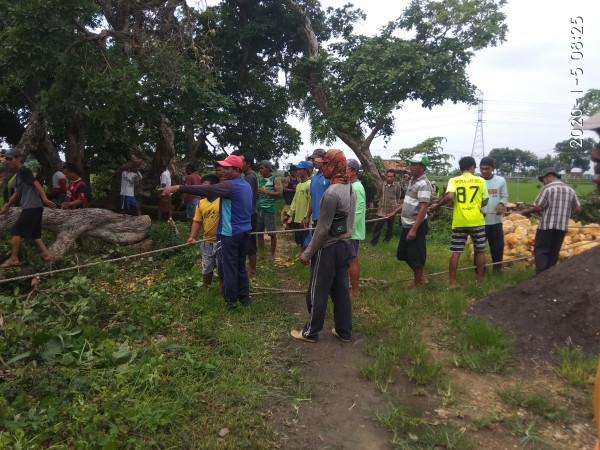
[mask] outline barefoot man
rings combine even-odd
[[[393,219],[397,213],[401,211],[401,218],[402,230],[397,252],[397,260],[405,261],[412,270],[414,275],[412,286],[416,287],[429,283],[423,272],[426,259],[426,236],[428,232],[427,212],[432,193],[432,187],[425,173],[430,158],[423,154],[417,154],[408,160],[409,164],[408,168],[409,178],[403,203],[395,210],[387,216],[387,219]]]
[[[43,204],[53,209],[57,206],[48,199],[41,185],[35,178],[31,170],[24,166],[20,150],[15,149],[5,152],[6,165],[17,172],[15,180],[15,191],[0,213],[5,214],[13,204],[19,200],[22,208],[20,216],[11,231],[11,237],[12,250],[10,256],[0,267],[5,268],[16,266],[20,266],[19,255],[19,250],[22,239],[32,239],[40,250],[42,259],[46,262],[53,261],[41,237],[41,228],[43,212]]]

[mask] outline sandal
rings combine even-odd
[[[12,262],[8,260],[6,260],[2,265],[1,263],[0,268],[6,268],[22,266],[20,262]]]
[[[304,341],[307,342],[314,343],[317,341],[316,340],[308,338],[303,335],[301,331],[296,330],[292,330],[290,333],[292,337],[298,340]]]

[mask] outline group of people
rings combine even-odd
[[[366,192],[358,177],[360,163],[354,159],[347,160],[342,151],[317,149],[307,159],[291,166],[283,184],[273,172],[273,164],[265,159],[258,164],[259,177],[254,172],[254,159],[250,154],[232,155],[217,163],[217,173],[200,177],[189,164],[185,184],[172,186],[170,174],[166,166],[161,168],[159,210],[171,214],[171,195],[176,192],[182,193],[180,207],[184,206],[191,221],[189,244],[193,244],[203,227],[202,268],[204,285],[210,286],[214,269],[218,269],[223,297],[230,305],[250,303],[249,278],[256,272],[256,252],[264,253],[264,230],[270,236],[270,257],[274,258],[277,244],[275,199],[283,196],[286,202],[281,214],[283,226],[294,231],[295,241],[300,247],[300,262],[311,265],[311,279],[307,296],[309,318],[302,330],[293,330],[292,337],[307,341],[316,341],[323,324],[327,299],[330,295],[335,305],[333,334],[345,341],[351,336],[350,298],[358,294],[360,269],[358,258],[359,242],[365,239]],[[444,195],[436,202],[437,188],[426,176],[429,159],[426,155],[418,154],[408,160],[407,177],[400,183],[395,183],[395,171],[388,171],[379,191],[379,220],[375,225],[371,244],[376,245],[385,223],[389,228],[383,241],[391,240],[396,215],[400,214],[401,232],[396,258],[412,268],[414,288],[428,283],[424,270],[427,255],[428,211],[434,212],[448,203],[453,203],[452,235],[450,244],[449,287],[458,287],[456,276],[459,258],[470,235],[474,246],[477,283],[482,284],[485,267],[485,244],[489,243],[494,270],[501,270],[504,245],[502,222],[508,200],[507,182],[495,173],[493,158],[483,157],[479,165],[481,176],[475,175],[476,163],[471,156],[459,160],[461,175],[450,179]],[[41,239],[41,222],[43,205],[68,209],[85,208],[89,197],[87,187],[73,164],[63,163],[53,178],[50,200],[30,170],[24,166],[20,150],[11,150],[5,153],[6,163],[16,171],[13,194],[0,213],[4,213],[19,200],[23,211],[12,231],[12,254],[0,267],[19,266],[18,252],[21,239],[31,237],[39,248],[44,260],[50,261],[51,257]],[[554,168],[543,170],[539,178],[545,185],[532,207],[522,214],[542,213],[533,248],[537,274],[556,264],[561,245],[567,230],[569,218],[581,209],[575,191],[561,181],[561,176]],[[121,174],[121,210],[139,215],[139,208],[133,194],[134,182],[142,178],[138,169],[124,167]]]
[[[278,196],[287,198],[282,218],[288,228],[294,230],[295,240],[301,248],[300,260],[303,265],[311,264],[311,278],[306,298],[309,316],[302,330],[292,330],[290,335],[299,340],[315,342],[323,326],[328,297],[332,298],[335,306],[333,335],[343,341],[349,341],[352,331],[352,326],[349,272],[353,273],[353,289],[358,289],[358,267],[357,263],[358,241],[364,239],[365,197],[363,188],[357,176],[360,166],[357,160],[347,161],[343,151],[317,149],[307,161],[302,161],[291,168],[283,183],[273,174],[273,167],[270,161],[265,160],[258,163],[259,177],[253,172],[254,161],[251,155],[231,155],[221,161],[217,161],[218,175],[203,175],[201,185],[178,185],[160,188],[164,194],[169,195],[177,192],[202,197],[194,218],[188,243],[193,244],[198,236],[201,224],[204,229],[202,245],[202,259],[203,275],[211,278],[215,260],[219,275],[223,297],[229,305],[250,305],[249,276],[255,268],[257,247],[253,242],[253,231],[258,232],[258,251],[264,251],[264,230],[271,239],[270,255],[274,256],[277,243],[276,237],[275,202]]]

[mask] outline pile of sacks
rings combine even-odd
[[[504,219],[503,226],[505,242],[504,256],[502,260],[506,261],[522,257],[529,257],[533,255],[533,249],[535,236],[537,228],[537,223],[533,225],[528,217],[513,213],[508,215]],[[590,249],[600,244],[600,224],[593,224],[583,225],[579,222],[569,220],[569,228],[563,243],[560,258],[562,260]],[[533,266],[533,260],[519,261],[519,265],[526,266]]]

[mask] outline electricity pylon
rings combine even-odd
[[[478,117],[474,139],[473,143],[472,152],[471,156],[477,160],[483,158],[485,154],[482,122],[483,124],[483,102],[484,96],[483,92],[479,89],[478,108]]]

